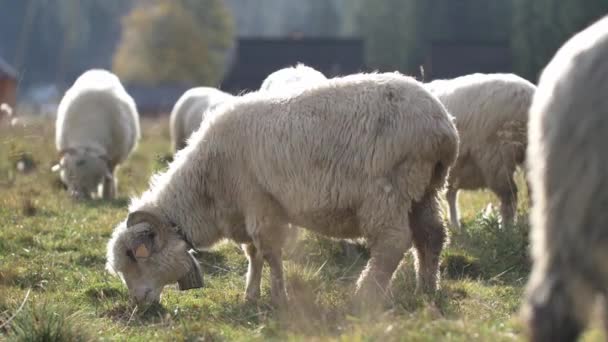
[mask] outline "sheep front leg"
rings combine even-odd
[[[270,268],[271,284],[271,302],[276,307],[286,307],[287,299],[282,264],[282,248],[285,241],[288,228],[285,224],[279,223],[278,219],[280,216],[277,210],[269,206],[265,207],[261,206],[261,210],[265,215],[249,217],[247,221],[247,228],[252,238],[255,248],[260,255],[267,261]],[[259,201],[258,205],[263,204]]]
[[[255,301],[259,299],[263,266],[263,262],[264,260],[261,254],[255,247],[252,243],[248,244],[243,244],[242,247],[248,259],[248,271],[246,277],[246,288],[245,297],[247,301]]]
[[[117,182],[114,173],[115,166],[108,166],[108,175],[104,176],[102,186],[102,198],[106,200],[110,200],[115,198],[117,191]]]
[[[440,254],[447,239],[440,208],[439,201],[436,194],[427,194],[421,201],[413,205],[411,216],[413,239],[415,248],[417,284],[417,290],[426,293],[431,294],[437,289],[439,281],[439,272]]]
[[[283,270],[282,261],[282,255],[280,249],[271,249],[264,252],[264,258],[268,263],[270,268],[271,284],[271,301],[274,306],[278,308],[285,308],[287,305],[287,296],[285,287]]]
[[[448,203],[449,207],[451,225],[453,229],[460,230],[461,226],[460,225],[460,221],[458,209],[458,189],[453,188],[449,186],[446,195],[446,199]]]

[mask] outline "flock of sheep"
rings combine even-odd
[[[500,198],[503,225],[513,224],[518,194],[513,177],[516,167],[524,165],[532,192],[532,248],[534,265],[523,308],[533,341],[573,340],[586,325],[593,302],[608,289],[608,212],[604,208],[608,200],[608,160],[602,147],[608,135],[608,19],[604,19],[567,41],[544,71],[537,87],[520,77],[504,74],[478,74],[424,83],[398,73],[357,74],[327,79],[323,74],[302,64],[270,74],[259,90],[237,97],[206,86],[189,90],[177,102],[171,115],[171,133],[175,156],[167,171],[153,176],[149,190],[131,201],[127,218],[116,227],[107,248],[107,269],[125,282],[133,299],[145,303],[158,301],[164,286],[176,282],[181,290],[203,287],[202,272],[190,251],[211,246],[224,238],[240,243],[249,261],[245,295],[248,300],[258,299],[264,261],[270,266],[272,303],[278,306],[287,305],[282,262],[282,246],[299,226],[336,239],[365,239],[371,256],[356,285],[356,303],[377,303],[406,252],[414,247],[418,291],[433,293],[439,285],[439,256],[448,238],[438,199],[446,186],[451,224],[458,229],[457,193],[459,189],[489,188]],[[56,143],[62,161],[53,168],[75,197],[89,197],[98,190],[103,199],[116,196],[116,168],[133,151],[140,135],[137,108],[117,77],[104,70],[92,70],[81,75],[60,103],[56,126]]]

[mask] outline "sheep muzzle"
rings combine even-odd
[[[191,252],[189,252],[191,267],[187,274],[178,280],[178,286],[179,290],[183,291],[191,289],[202,288],[204,284],[203,280],[203,276],[199,265],[197,260],[196,260]]]

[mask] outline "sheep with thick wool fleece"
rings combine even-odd
[[[247,245],[245,251],[249,261],[246,286],[246,299],[259,298],[263,262],[270,265],[272,302],[279,306],[286,301],[281,249],[289,223],[335,238],[365,238],[369,245],[371,257],[357,284],[357,296],[362,300],[373,299],[383,292],[404,255],[413,245],[416,249],[417,280],[421,290],[433,292],[438,284],[439,257],[446,238],[438,197],[458,151],[458,133],[444,106],[415,79],[395,73],[381,74],[360,74],[337,78],[303,90],[247,94],[211,112],[183,150],[178,153],[167,171],[153,177],[150,188],[139,197],[132,200],[127,218],[116,227],[108,244],[107,269],[120,275],[134,298],[141,302],[159,301],[163,286],[177,282],[182,290],[202,286],[200,270],[189,252],[189,248],[207,248],[224,239]]]
[[[513,224],[517,205],[517,189],[514,179],[514,173],[517,167],[523,165],[527,143],[527,132],[528,112],[536,87],[526,80],[513,74],[484,74],[478,73],[447,80],[436,80],[426,84],[427,89],[437,96],[455,119],[460,138],[460,145],[458,159],[450,171],[446,196],[449,206],[451,225],[456,228],[460,228],[459,215],[457,205],[457,195],[459,189],[471,190],[489,188],[500,198],[502,222],[506,225]]]
[[[102,187],[101,196],[107,199],[114,198],[116,191],[115,168],[124,161],[135,148],[140,135],[139,118],[133,99],[129,96],[116,76],[108,71],[100,69],[92,69],[82,74],[66,92],[59,105],[56,121],[55,142],[61,161],[53,167],[53,171],[59,171],[61,179],[73,196],[80,198],[89,198],[92,192],[98,191],[100,183]]]
[[[232,100],[234,96],[212,87],[196,87],[186,91],[177,101],[172,110],[170,117],[170,131],[173,151],[176,152],[186,146],[187,140],[193,132],[198,129],[207,112],[212,110],[219,105],[228,101]]]
[[[317,70],[301,63],[295,64],[297,65],[280,69],[268,75],[264,80],[260,88],[260,91],[280,91],[284,89],[299,89],[326,81],[327,79],[324,74]]]
[[[608,213],[606,206],[608,202],[608,158],[606,151],[608,139],[608,16],[567,40],[543,71],[530,111],[528,164],[533,200],[531,211],[531,250],[533,265],[526,291],[523,311],[532,341],[575,341],[590,320],[595,303],[600,302],[603,309],[604,323],[608,323],[607,301],[608,279]]]

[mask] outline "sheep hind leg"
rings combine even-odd
[[[410,202],[397,195],[394,189],[390,189],[387,194],[386,190],[381,190],[379,196],[369,196],[369,200],[365,202],[360,210],[359,214],[365,236],[368,242],[370,251],[370,258],[366,267],[359,277],[355,294],[357,298],[358,305],[369,307],[382,302],[382,297],[389,285],[395,271],[404,257],[405,253],[411,248],[412,241],[408,213],[410,209]]]
[[[243,244],[242,247],[248,259],[248,271],[246,277],[246,286],[245,297],[247,301],[255,301],[259,299],[261,290],[260,292],[263,266],[264,260],[261,254],[255,247],[252,243],[249,244]]]
[[[518,198],[517,194],[518,190],[514,182],[513,177],[510,177],[507,183],[500,186],[492,187],[493,192],[499,197],[501,204],[500,210],[502,221],[504,227],[508,227],[514,224]]]
[[[453,229],[460,230],[461,228],[458,207],[458,189],[453,188],[449,186],[445,196],[449,206],[450,218],[451,225]]]
[[[415,249],[417,284],[417,291],[421,291],[424,293],[431,294],[435,292],[438,286],[439,280],[439,269],[440,255],[447,238],[446,232],[441,213],[439,202],[436,194],[426,194],[424,198],[419,202],[413,204],[411,216],[412,235]]]

